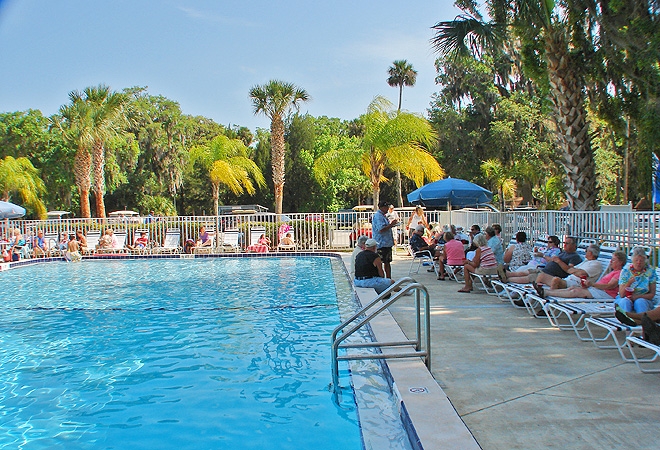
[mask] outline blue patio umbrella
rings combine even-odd
[[[0,219],[13,219],[18,218],[24,216],[26,212],[24,208],[9,202],[0,201]]]
[[[407,195],[408,201],[413,204],[429,207],[440,207],[449,205],[457,207],[465,207],[474,206],[487,203],[491,201],[493,196],[492,192],[480,186],[462,179],[452,178],[447,178],[430,183],[419,188]]]

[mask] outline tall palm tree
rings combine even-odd
[[[105,154],[107,141],[121,132],[123,126],[126,122],[125,108],[128,103],[128,99],[123,93],[113,92],[105,84],[94,87],[87,87],[84,91],[85,101],[89,108],[89,113],[91,124],[91,133],[93,141],[92,148],[92,160],[95,202],[97,217],[106,217],[104,200],[105,190]]]
[[[417,71],[413,69],[413,66],[405,60],[396,60],[388,70],[389,78],[388,76],[387,83],[393,87],[399,87],[399,92],[398,111],[401,111],[402,99],[402,91],[404,86],[412,86],[416,83]]]
[[[400,112],[402,103],[402,91],[404,86],[412,86],[416,83],[417,71],[412,68],[414,67],[405,60],[396,60],[388,70],[389,78],[388,76],[387,83],[393,87],[399,87],[399,94],[398,107],[397,111]],[[397,170],[395,173],[395,182],[397,197],[397,204],[399,207],[403,206],[401,179],[401,173]]]
[[[61,107],[58,115],[53,117],[52,122],[61,132],[65,142],[75,149],[74,164],[74,179],[79,192],[81,212],[81,218],[91,218],[91,211],[89,198],[91,187],[91,173],[92,161],[91,150],[93,143],[91,128],[91,123],[89,119],[88,108],[81,93],[77,91],[69,92],[70,104]]]
[[[285,130],[284,121],[285,116],[293,109],[298,109],[301,102],[308,101],[310,97],[306,91],[290,83],[277,80],[271,80],[267,84],[251,88],[249,94],[251,98],[255,114],[264,113],[271,121],[270,131],[272,176],[274,185],[275,209],[275,214],[282,214],[283,191],[285,180],[285,145],[284,134]]]
[[[46,218],[46,208],[40,197],[46,192],[46,188],[42,180],[39,176],[38,170],[34,167],[28,158],[24,157],[15,158],[11,156],[7,156],[0,161],[0,198],[4,201],[9,201],[11,193],[17,193],[21,198],[24,205],[31,207],[39,218]]]
[[[528,0],[514,0],[510,2],[491,2],[494,18],[511,18],[511,22],[500,21],[484,22],[475,10],[471,11],[473,15],[462,16],[453,21],[441,22],[435,25],[436,34],[432,40],[432,46],[443,56],[453,56],[467,53],[469,48],[476,56],[488,51],[495,53],[505,48],[512,40],[503,31],[514,27],[528,43],[542,42],[540,51],[545,62],[553,109],[553,117],[557,131],[557,142],[563,153],[562,164],[567,176],[567,198],[572,208],[578,210],[594,210],[597,202],[597,190],[595,186],[595,165],[588,131],[587,112],[584,102],[584,81],[580,71],[584,66],[584,55],[580,61],[579,51],[587,40],[584,11],[571,10],[569,5],[556,3],[552,0],[538,1]],[[534,57],[527,59],[530,69],[538,72],[537,61]]]
[[[347,148],[328,151],[315,161],[315,173],[320,177],[326,177],[338,169],[352,166],[360,167],[371,183],[375,208],[379,204],[380,183],[387,180],[384,176],[385,169],[398,170],[413,181],[419,187],[427,180],[436,180],[444,177],[444,171],[434,157],[425,150],[424,146],[431,146],[435,141],[435,133],[429,122],[421,116],[409,113],[399,113],[391,110],[391,103],[382,97],[376,97],[364,115],[360,118],[365,127],[360,148]]]
[[[217,214],[219,203],[219,191],[220,185],[225,185],[235,194],[246,192],[253,195],[256,191],[252,179],[260,187],[266,187],[265,180],[258,166],[248,156],[248,149],[240,139],[231,139],[223,135],[219,135],[206,145],[193,147],[190,152],[190,163],[191,167],[198,162],[208,171],[212,186],[212,193],[214,204],[214,210]]]

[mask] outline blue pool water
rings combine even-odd
[[[4,448],[46,449],[108,448],[327,449],[362,449],[362,443],[355,405],[345,394],[337,405],[329,392],[330,368],[329,336],[339,320],[336,289],[348,283],[332,277],[339,267],[329,258],[216,258],[187,260],[90,261],[77,264],[58,263],[28,267],[1,273],[5,310],[0,319],[0,446]]]

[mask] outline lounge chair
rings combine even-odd
[[[597,348],[602,349],[617,349],[623,360],[627,362],[633,362],[634,358],[625,354],[623,349],[627,349],[626,340],[628,336],[638,335],[642,333],[642,326],[636,326],[632,327],[621,323],[618,319],[609,317],[589,317],[584,320],[587,331],[592,341]],[[606,344],[611,339],[613,344]],[[621,340],[619,335],[623,335]],[[643,361],[648,363],[648,360]]]
[[[181,253],[182,249],[181,244],[181,234],[179,228],[171,228],[166,230],[164,241],[162,246],[154,247],[153,249],[153,253],[164,254],[170,254]]]
[[[101,235],[100,230],[89,230],[86,236],[87,242],[87,246],[81,249],[81,255],[90,255],[96,253],[96,248],[99,242]]]
[[[222,247],[223,251],[228,250],[226,251],[240,252],[239,235],[239,230],[225,230],[222,235]]]
[[[636,336],[628,336],[626,339],[626,343],[635,363],[642,373],[656,373],[660,372],[660,368],[655,367],[650,369],[644,368],[639,363],[647,363],[656,361],[660,355],[660,347],[644,340],[643,338]],[[652,356],[644,358],[640,357],[640,348],[644,348],[650,350]]]

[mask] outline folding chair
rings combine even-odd
[[[416,261],[417,263],[417,267],[414,273],[419,273],[419,269],[428,262],[432,267],[438,277],[438,271],[437,267],[434,262],[433,257],[430,250],[423,250],[415,252],[409,244],[407,247],[409,255],[413,258],[410,265],[409,270],[409,274],[413,273],[413,267]]]

